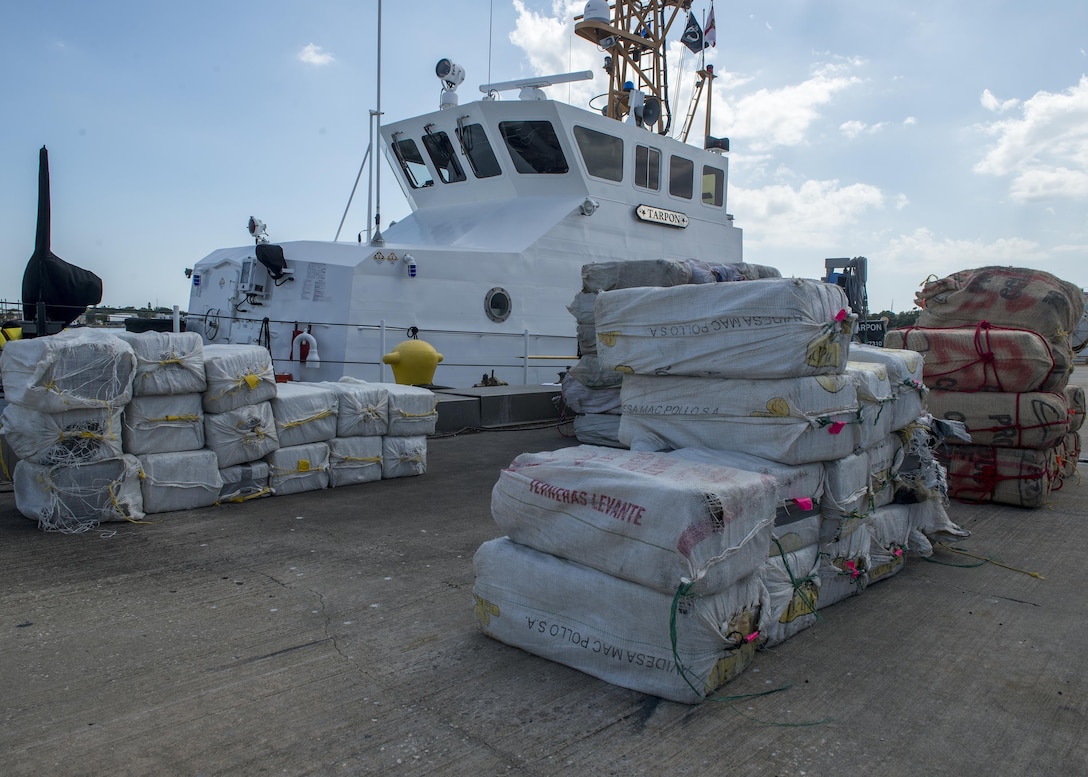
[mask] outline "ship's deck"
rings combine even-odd
[[[477,629],[472,604],[473,552],[499,533],[490,516],[490,492],[501,468],[519,453],[575,444],[554,428],[487,432],[431,439],[425,476],[152,517],[149,525],[113,525],[79,536],[43,533],[17,512],[10,489],[0,494],[0,708],[0,761],[4,775],[436,775],[551,774],[696,775],[977,775],[1082,774],[1088,717],[1088,612],[1081,580],[1088,537],[1083,486],[1070,482],[1041,510],[954,504],[951,518],[973,533],[962,547],[1038,574],[1042,579],[991,564],[967,568],[972,559],[941,552],[932,564],[913,558],[901,573],[821,613],[824,621],[758,656],[750,669],[720,691],[733,696],[789,686],[781,693],[744,701],[680,705],[625,690],[486,638]]]

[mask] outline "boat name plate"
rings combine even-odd
[[[686,228],[689,223],[689,219],[687,215],[683,213],[664,209],[647,205],[639,205],[636,209],[636,215],[640,220],[680,228]]]

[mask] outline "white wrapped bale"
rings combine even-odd
[[[497,525],[515,542],[669,594],[683,583],[693,583],[698,593],[718,593],[757,571],[766,558],[775,511],[774,489],[771,477],[655,453],[642,453],[583,445],[551,452],[521,454],[501,474],[492,492],[492,514]]]
[[[337,437],[328,442],[330,453],[329,486],[338,487],[380,480],[382,476],[382,457],[383,445],[381,437]]]
[[[578,354],[590,354],[596,352],[596,331],[594,315],[594,306],[596,299],[596,292],[579,292],[566,308],[576,320],[578,347]]]
[[[855,384],[845,374],[774,380],[753,380],[627,375],[621,391],[622,407],[619,440],[634,450],[661,450],[695,447],[740,451],[787,464],[834,460],[850,454],[858,445],[858,403]]]
[[[331,382],[319,384],[337,393],[338,400],[337,430],[336,437],[380,437],[389,433],[389,408],[387,384],[374,384],[350,378],[343,378],[338,382]]]
[[[821,543],[819,569],[821,595],[818,604],[818,609],[823,609],[856,594],[863,592],[868,582],[868,572],[871,567],[871,551],[872,533],[864,526],[861,530],[855,531],[837,542]]]
[[[758,575],[752,575],[726,591],[712,596],[677,595],[659,592],[500,538],[483,544],[475,554],[474,608],[482,632],[489,637],[581,671],[617,686],[683,703],[698,703],[745,669],[752,661],[758,637],[758,625],[765,592]],[[675,655],[684,669],[677,668],[672,637],[675,632]]]
[[[277,386],[277,395],[270,402],[276,423],[278,439],[281,447],[286,447],[330,440],[337,435],[338,396],[335,392],[324,386],[316,384],[284,383]]]
[[[620,411],[620,389],[618,384],[612,387],[600,388],[590,388],[579,381],[568,371],[562,379],[562,395],[565,406],[574,413],[585,414],[593,413],[598,414],[613,413],[618,415]]]
[[[215,453],[210,450],[151,453],[139,457],[142,474],[141,481],[144,511],[149,514],[196,509],[216,504],[222,487],[222,482]]]
[[[269,484],[273,494],[279,496],[325,489],[329,484],[329,464],[330,456],[328,443],[316,442],[286,447],[281,447],[270,453],[267,458],[270,470]]]
[[[891,576],[901,571],[905,564],[908,550],[918,547],[918,541],[913,538],[918,536],[921,542],[931,550],[931,544],[914,528],[910,505],[889,505],[875,509],[872,513],[867,528],[871,535],[870,548],[870,567],[867,574],[868,585]]]
[[[767,602],[760,625],[760,638],[762,647],[772,647],[816,623],[818,616],[820,587],[819,564],[819,547],[814,543],[795,551],[773,555],[765,562],[759,573],[761,579],[767,591]]]
[[[892,406],[892,429],[897,430],[905,428],[924,412],[926,394],[928,390],[923,380],[924,361],[921,355],[913,351],[855,343],[850,343],[849,361],[880,364],[886,368],[894,399]]]
[[[1069,428],[1069,433],[1077,433],[1081,428],[1085,419],[1086,409],[1086,397],[1083,387],[1069,383],[1064,389],[1063,394],[1066,400],[1069,412],[1070,423]]]
[[[426,472],[427,436],[401,437],[387,436],[382,438],[382,479],[419,476]]]
[[[118,521],[141,521],[144,517],[139,461],[132,455],[123,455],[119,457],[73,466],[45,466],[26,461],[17,462],[14,474],[14,490],[16,506],[23,515],[38,522],[40,530],[78,533],[96,528],[100,523]]]
[[[208,413],[223,413],[248,405],[253,405],[265,402],[276,396],[277,390],[270,353],[264,346],[240,344],[213,344],[204,346],[204,354],[207,388],[203,395],[204,410]]]
[[[7,404],[0,420],[2,432],[17,458],[41,465],[59,465],[72,466],[117,457],[122,454],[122,409],[118,407],[85,408],[53,413],[43,413],[18,404]]]
[[[90,329],[80,328],[61,332],[52,336],[10,341],[0,352],[0,359],[5,397],[9,401],[43,413],[61,413],[69,410],[107,407],[120,409],[131,399],[133,378],[136,368],[136,357],[130,345],[113,335]]]
[[[125,452],[137,455],[166,452],[193,451],[203,448],[205,443],[204,416],[201,393],[135,396],[125,408],[122,421],[122,441]]]
[[[136,357],[136,368],[133,384],[133,396],[204,393],[207,386],[204,362],[204,348],[201,335],[190,332],[144,332],[140,333],[118,332],[118,336],[132,347]]]
[[[664,289],[632,289],[602,292],[596,301],[597,352],[603,368],[638,374],[755,379],[773,379],[839,373],[845,368],[855,314],[851,314],[844,291],[837,286],[804,279],[770,279],[739,283],[686,286]]]
[[[571,378],[589,389],[600,390],[619,388],[623,380],[623,373],[610,368],[604,368],[601,361],[597,355],[592,353],[583,355],[566,374]]]
[[[217,501],[221,504],[226,503],[237,503],[271,495],[271,490],[269,486],[269,464],[264,461],[254,461],[220,469],[222,484]]]
[[[437,419],[438,396],[426,388],[396,384],[382,384],[388,389],[389,425],[388,436],[410,437],[433,434]]]
[[[207,447],[215,451],[221,468],[256,460],[262,458],[279,447],[274,417],[268,401],[253,405],[247,405],[222,413],[205,413],[205,438]]]
[[[618,435],[620,420],[620,416],[611,414],[583,414],[575,417],[573,422],[575,438],[583,444],[618,448],[625,447],[619,442]]]
[[[820,539],[824,542],[836,542],[857,532],[865,522],[871,510],[871,477],[869,456],[862,450],[826,464],[826,481],[823,499],[820,504],[821,516]]]
[[[903,443],[898,435],[891,434],[875,445],[865,449],[864,452],[868,459],[868,467],[870,475],[870,502],[873,507],[882,507],[894,501],[899,475],[904,463],[905,455]]]
[[[887,437],[894,429],[894,422],[892,405],[893,395],[886,367],[881,364],[849,361],[845,372],[855,383],[860,408],[858,420],[859,432],[859,447],[869,448]]]

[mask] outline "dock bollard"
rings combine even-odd
[[[443,355],[439,353],[426,341],[411,339],[399,343],[392,352],[383,356],[382,362],[391,365],[396,383],[404,385],[433,385],[434,375],[438,364],[443,360]]]

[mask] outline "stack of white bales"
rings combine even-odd
[[[264,493],[269,487],[269,465],[265,458],[279,448],[279,440],[271,404],[277,390],[270,354],[264,346],[241,344],[212,344],[203,346],[207,387],[202,397],[205,427],[205,445],[216,454],[222,485],[220,501],[230,501]]]
[[[206,385],[203,344],[200,336],[194,333],[152,332],[120,332],[115,335],[128,343],[135,353],[137,366],[133,382],[133,395],[123,414],[122,439],[124,451],[137,457],[140,463],[144,511],[149,514],[204,507],[214,504],[219,496],[221,482],[216,455],[205,447],[205,423],[202,400]]]
[[[577,321],[579,362],[564,376],[562,389],[564,402],[577,415],[574,421],[575,433],[578,439],[588,443],[619,446],[618,433],[620,407],[619,390],[623,375],[612,370],[603,370],[597,357],[597,343],[594,309],[597,294],[602,291],[643,287],[668,287],[692,284],[706,284],[780,277],[778,269],[742,263],[713,265],[697,260],[662,260],[614,261],[588,264],[582,267],[582,289],[567,308]]]
[[[585,445],[552,452],[519,455],[501,474],[492,492],[492,516],[507,536],[482,544],[475,556],[474,608],[482,631],[488,636],[627,688],[681,702],[697,703],[748,666],[757,646],[766,592],[758,571],[765,561],[775,512],[776,483],[768,476],[667,455]]]
[[[139,520],[144,514],[137,459],[122,450],[121,412],[130,399],[137,360],[132,348],[119,338],[85,329],[74,329],[49,337],[12,341],[5,346],[0,357],[7,406],[2,419],[3,433],[19,460],[13,475],[17,509],[44,529],[71,532],[84,531],[106,521]]]
[[[277,395],[270,400],[279,446],[266,457],[269,468],[269,488],[274,495],[284,495],[324,489],[330,485],[330,441],[337,436],[338,396],[331,390],[319,384],[286,382],[277,384]]]
[[[896,430],[922,411],[920,358],[902,354],[887,357],[896,364],[894,380],[884,363],[848,363],[853,320],[844,292],[837,286],[801,279],[768,279],[736,284],[608,291],[598,295],[595,316],[601,366],[624,372],[619,440],[635,450],[666,450],[693,447],[752,454],[787,466],[822,465],[825,476],[818,518],[793,533],[806,541],[813,536],[812,522],[818,520],[816,549],[809,543],[803,558],[793,559],[802,573],[789,575],[795,581],[809,578],[808,561],[818,556],[819,607],[828,606],[899,569],[915,526],[910,521],[929,522],[933,508],[892,510],[902,518],[891,532],[883,515],[872,514],[892,502],[903,449]],[[899,391],[907,381],[917,385],[908,391]]]
[[[339,407],[335,438],[331,439],[330,485],[337,487],[376,480],[420,475],[426,472],[427,435],[434,433],[437,417],[437,396],[425,388],[389,383],[373,383],[347,377],[339,381],[317,384],[337,395]]]
[[[990,501],[1034,508],[1044,504],[1051,490],[1075,470],[1080,448],[1076,427],[1083,419],[1083,392],[1067,386],[1074,359],[1069,336],[1084,313],[1084,294],[1078,287],[1040,270],[1008,267],[988,267],[960,272],[926,284],[917,296],[923,309],[916,327],[888,332],[888,340],[924,353],[926,379],[934,388],[928,401],[934,417],[963,421],[971,437],[969,445],[951,440],[941,450],[953,497],[969,501]]]

